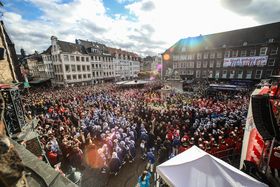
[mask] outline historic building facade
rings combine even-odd
[[[225,79],[229,80],[234,79],[251,79],[255,80],[267,78],[273,75],[278,75],[280,70],[279,56],[280,38],[280,23],[274,23],[270,24],[254,27],[231,31],[188,38],[180,40],[162,54],[163,60],[163,68],[164,74],[168,79],[167,75],[178,74],[183,78],[208,79]]]
[[[55,85],[67,86],[77,84],[94,84],[123,78],[126,79],[136,77],[140,70],[139,58],[136,54],[118,49],[110,48],[103,44],[96,42],[87,41],[79,39],[76,39],[75,43],[66,42],[59,40],[56,36],[51,36],[51,46],[47,50],[42,53],[42,63],[37,63],[37,72],[40,68],[44,71],[48,78],[52,78],[52,84]]]
[[[140,58],[137,54],[119,49],[113,48],[109,48],[110,55],[111,53],[113,57],[114,68],[116,80],[125,80],[135,78],[137,77],[140,71]]]

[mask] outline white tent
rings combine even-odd
[[[230,165],[223,161],[207,153],[195,146],[194,146],[189,149],[188,150],[157,166],[156,170],[159,175],[169,186],[180,187],[246,187],[264,187],[268,185],[260,182],[248,175]]]

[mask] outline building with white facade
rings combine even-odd
[[[110,81],[115,79],[114,66],[113,61],[113,57],[109,52],[107,47],[103,44],[96,42],[87,41],[79,39],[75,41],[77,45],[78,44],[84,47],[87,53],[90,57],[91,68],[92,74],[92,82],[93,84],[103,82]]]
[[[112,48],[108,48],[109,50],[109,52],[111,55],[112,53],[114,66],[115,76],[117,80],[125,80],[135,78],[137,77],[140,71],[140,58],[137,54],[130,52],[125,51],[120,49]]]
[[[59,85],[64,86],[75,84],[81,84],[90,83],[92,78],[91,68],[90,57],[87,53],[84,47],[78,44],[62,41],[58,40],[56,36],[51,36],[51,45],[49,49],[42,54],[44,62],[50,62],[45,64],[52,64],[47,69],[47,71],[51,71],[51,67],[53,67],[53,71],[54,75],[52,80],[52,84],[59,86]]]

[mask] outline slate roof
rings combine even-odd
[[[51,47],[53,46],[49,46],[47,50],[44,51],[40,54],[44,54],[49,55],[51,54]]]
[[[184,47],[188,50],[204,50],[206,46],[209,49],[222,48],[223,46],[228,47],[233,47],[242,46],[244,42],[247,42],[247,45],[254,45],[258,44],[267,43],[269,39],[273,39],[278,42],[280,41],[280,22],[276,22],[278,23],[273,23],[259,26],[241,29],[224,32],[211,34],[207,35],[203,35],[181,39],[168,49],[174,52],[181,52]]]
[[[57,44],[60,48],[61,51],[64,52],[70,53],[77,52],[84,54],[87,54],[85,47],[81,45],[74,43],[67,42],[58,40],[57,43]]]
[[[82,45],[86,50],[88,54],[92,53],[91,50],[91,48],[97,49],[99,51],[100,55],[103,53],[108,53],[108,49],[106,45],[96,42],[86,41],[87,40],[76,39],[76,44]],[[95,52],[94,54],[96,54]]]

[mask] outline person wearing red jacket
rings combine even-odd
[[[272,152],[269,165],[271,170],[272,176],[275,177],[275,171],[276,169],[278,173],[278,177],[280,177],[280,146],[276,147],[274,147]]]

